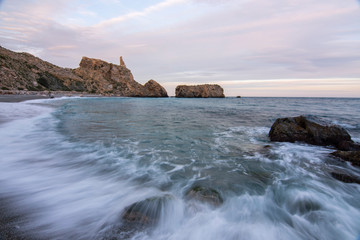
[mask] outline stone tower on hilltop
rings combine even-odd
[[[122,66],[126,68],[125,62],[124,61],[121,55],[120,57],[120,66]]]

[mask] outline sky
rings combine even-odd
[[[180,84],[191,85],[209,83],[219,84],[224,88],[226,96],[303,97],[360,97],[360,0],[164,0],[10,0],[0,0],[0,45],[13,51],[27,52],[62,67],[77,68],[82,56],[100,59],[117,64],[121,55],[137,81],[143,84],[150,79],[154,79],[166,88],[170,96],[174,95],[175,87]]]

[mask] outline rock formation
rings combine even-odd
[[[332,155],[336,157],[341,158],[341,159],[352,163],[352,165],[360,167],[360,151],[337,151],[332,153]]]
[[[143,86],[135,81],[131,72],[126,66],[122,57],[120,57],[120,65],[111,64],[102,60],[83,57],[78,68],[74,69],[62,68],[49,63],[27,53],[16,53],[1,47],[0,48],[0,86],[1,90],[49,91],[75,91],[105,95],[118,96],[141,97],[168,97],[167,92],[162,86],[153,80],[151,80]]]
[[[309,120],[303,116],[297,116],[299,117],[287,118],[280,118],[275,121],[270,130],[269,135],[271,141],[286,142],[293,142],[298,141],[305,142],[310,144],[319,145],[323,146],[330,145],[337,147],[343,145],[345,145],[344,142],[352,143],[351,138],[347,131],[340,127],[332,125],[328,126],[324,126]]]
[[[120,66],[127,68],[126,67],[125,63],[122,57],[121,55],[120,57]]]
[[[206,84],[202,85],[190,86],[185,85],[181,85],[177,86],[175,91],[176,97],[183,98],[223,98],[225,97],[224,93],[223,88],[218,85]]]
[[[207,188],[199,186],[196,186],[192,188],[186,193],[186,197],[189,199],[196,200],[201,202],[206,203],[213,206],[220,206],[223,202],[223,200],[219,192],[214,189],[210,188]]]
[[[348,162],[355,166],[360,166],[360,144],[353,142],[348,132],[344,129],[338,126],[330,125],[321,125],[309,120],[303,116],[288,118],[280,118],[275,121],[270,130],[269,135],[271,141],[288,142],[292,142],[299,141],[322,146],[329,146],[337,147],[338,151],[331,153],[332,156]],[[347,183],[356,183],[360,184],[360,179],[357,177],[347,173],[337,172],[331,172],[332,177],[340,181]]]
[[[146,96],[151,97],[168,97],[167,92],[164,87],[163,87],[158,83],[154,80],[151,79],[144,85],[145,89]]]
[[[155,197],[148,198],[142,201],[136,202],[129,206],[125,208],[122,214],[122,219],[128,223],[134,223],[138,225],[149,225],[156,224],[158,221],[162,212],[166,211],[166,208],[170,201],[174,200],[174,196],[167,194],[163,196]]]

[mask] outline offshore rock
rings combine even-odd
[[[117,96],[142,97],[167,97],[166,90],[153,80],[146,86],[142,85],[134,80],[132,73],[126,66],[122,56],[120,59],[120,65],[108,63],[102,60],[83,57],[78,68],[74,69],[62,68],[42,60],[28,53],[16,53],[1,47],[0,48],[0,90],[10,91],[73,91],[104,95]]]
[[[270,130],[269,135],[271,141],[286,142],[293,142],[298,141],[305,142],[310,144],[324,146],[331,145],[337,147],[341,146],[342,142],[352,142],[351,138],[347,131],[342,128],[338,126],[330,125],[324,126],[309,120],[303,116],[297,116],[299,117],[287,118],[280,118],[275,121]]]
[[[166,91],[164,87],[163,87],[158,83],[154,80],[149,80],[144,86],[146,90],[146,93],[147,97],[168,97],[167,91]]]
[[[192,188],[186,193],[186,197],[189,199],[192,199],[197,200],[201,202],[204,202],[210,205],[215,206],[220,206],[223,202],[223,200],[219,192],[214,189],[210,188],[207,188],[199,186],[196,186]]]
[[[181,85],[177,86],[175,91],[176,97],[183,98],[223,98],[225,97],[223,88],[221,86],[214,84],[205,84],[203,85],[197,85],[193,86]]]

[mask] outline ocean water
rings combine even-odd
[[[35,100],[18,103],[0,103],[0,199],[7,199],[9,212],[16,212],[18,217],[12,223],[20,234],[33,239],[152,239],[196,240],[209,239],[279,240],[283,239],[354,240],[360,236],[360,185],[341,182],[331,177],[331,171],[340,171],[360,177],[360,169],[328,156],[335,149],[299,143],[275,143],[269,141],[268,133],[275,118],[302,115],[340,125],[348,131],[354,140],[360,141],[360,99],[288,98],[163,99],[119,98],[64,98],[47,100]],[[157,212],[157,223],[147,226],[127,225],[122,217],[126,208],[134,203],[156,197],[167,200],[158,204],[149,204],[150,210]],[[217,206],[187,198],[186,194],[195,185],[217,190],[224,200],[222,205]]]

